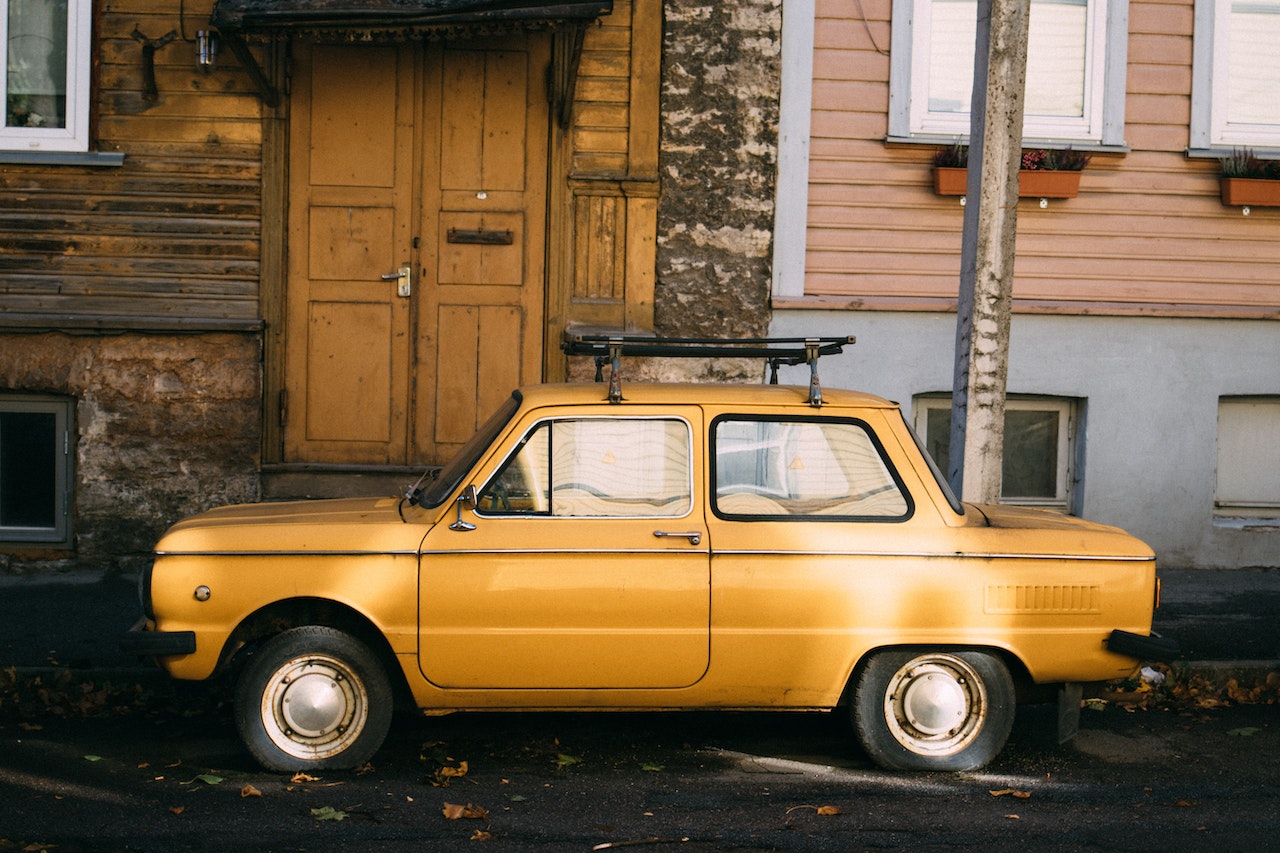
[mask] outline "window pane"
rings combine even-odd
[[[1005,415],[1004,458],[1002,464],[1001,498],[1011,502],[1028,501],[1039,502],[1060,500],[1059,482],[1060,462],[1059,455],[1062,414],[1056,410],[1008,408]],[[929,407],[926,411],[926,446],[942,471],[948,472],[951,413],[948,407]]]
[[[692,506],[689,431],[683,421],[636,419],[595,419],[554,422],[551,443],[551,512],[558,516],[677,516],[687,514]]]
[[[58,525],[56,415],[51,412],[0,412],[0,527],[53,528]]]
[[[1280,508],[1280,443],[1275,440],[1280,431],[1280,400],[1265,398],[1222,399],[1219,405],[1218,426],[1216,502],[1220,506],[1243,508]]]
[[[1031,410],[1008,410],[1005,416],[1005,437],[1001,497],[1011,500],[1028,499],[1054,499],[1057,495],[1059,413],[1055,411]]]
[[[6,127],[66,128],[68,18],[66,2],[49,2],[45,0],[9,0],[7,24],[7,58]]]
[[[900,517],[908,511],[908,503],[866,431],[857,424],[836,421],[812,422],[725,421],[717,424],[715,436],[717,510],[730,515],[822,515]]]
[[[1229,29],[1227,122],[1235,123],[1280,125],[1280,98],[1276,95],[1280,84],[1280,51],[1275,50],[1280,41],[1280,3],[1234,2],[1231,6]]]
[[[1087,11],[1086,0],[1032,0],[1031,7],[1025,104],[1025,114],[1058,117],[1083,117],[1086,75]],[[931,7],[928,107],[930,112],[968,113],[972,91],[976,16],[976,3],[971,0],[933,0]]]
[[[674,517],[687,514],[692,506],[690,432],[684,421],[634,418],[566,420],[539,423],[494,478],[480,492],[479,510],[487,514],[541,514],[582,517]]]

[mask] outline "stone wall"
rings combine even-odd
[[[0,335],[0,393],[47,394],[75,399],[73,552],[6,546],[0,560],[0,572],[21,573],[48,570],[132,571],[144,564],[156,539],[165,527],[184,516],[219,504],[257,500],[259,494],[258,457],[260,447],[261,357],[258,336],[229,333],[174,335],[147,334],[81,335],[53,333]]]
[[[768,326],[780,84],[781,0],[725,0],[721,2],[666,0],[663,50],[660,169],[662,193],[659,211],[655,321],[661,335],[747,337],[765,335]],[[733,365],[711,366],[702,375],[736,371]]]

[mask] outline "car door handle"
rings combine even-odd
[[[701,531],[673,532],[670,531],[656,530],[653,535],[658,538],[667,538],[671,537],[682,538],[686,538],[692,546],[696,546],[700,544],[702,536]]]

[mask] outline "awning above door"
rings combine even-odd
[[[557,72],[556,99],[562,122],[572,93],[584,27],[613,11],[613,0],[563,0],[559,3],[534,0],[216,0],[209,21],[253,79],[265,104],[274,108],[280,96],[247,46],[246,39],[269,40],[296,35],[323,37],[332,36],[357,39],[426,37],[445,38],[486,35],[505,31],[549,29],[568,31],[572,36],[565,40],[568,62],[560,61],[561,69]]]
[[[284,31],[327,32],[378,31],[422,32],[434,29],[483,28],[487,25],[545,26],[560,23],[585,23],[612,12],[613,0],[568,0],[550,3],[533,0],[217,0],[212,11],[211,24],[224,34],[237,33],[273,34]]]

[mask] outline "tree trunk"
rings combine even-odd
[[[957,324],[956,367],[954,378],[949,473],[951,484],[964,500],[995,504],[1000,498],[1011,301],[1016,233],[1018,167],[1020,163],[1029,13],[1029,0],[979,0],[973,100],[971,104],[971,140]]]

